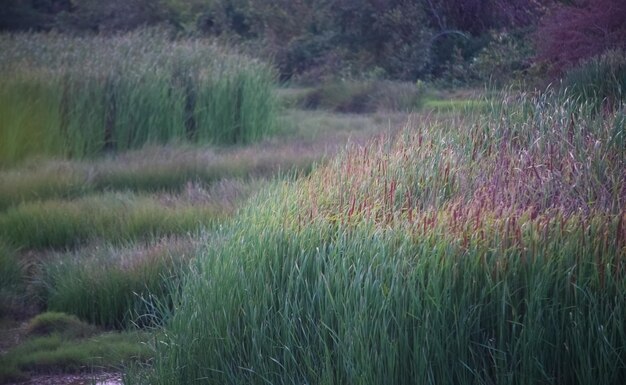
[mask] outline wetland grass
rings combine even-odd
[[[147,143],[159,144],[177,142],[228,144],[253,142],[273,130],[277,104],[273,96],[274,74],[270,66],[200,39],[172,40],[164,32],[146,30],[112,37],[73,37],[51,34],[4,34],[0,36],[0,70],[0,166],[10,165],[34,155],[79,158],[114,151],[122,151],[140,147]]]
[[[217,234],[222,242],[209,244],[174,304],[174,312],[166,327],[167,341],[154,346],[156,359],[149,382],[160,384],[264,384],[268,383],[363,384],[620,384],[626,376],[626,216],[625,153],[620,141],[625,129],[619,112],[601,117],[571,101],[541,96],[537,98],[507,98],[488,115],[472,115],[410,126],[396,139],[382,139],[364,147],[356,146],[331,164],[314,171],[306,180],[278,182],[257,197]]]

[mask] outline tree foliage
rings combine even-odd
[[[490,43],[494,30],[504,30],[532,25],[554,0],[274,0],[2,0],[9,4],[0,10],[0,30],[53,29],[78,33],[105,33],[129,30],[146,25],[167,24],[185,33],[224,37],[241,41],[251,41],[275,61],[284,79],[294,76],[317,78],[324,73],[355,73],[372,72],[381,76],[411,80],[439,75],[459,60],[468,62]]]
[[[564,5],[554,8],[541,22],[536,35],[536,40],[538,52],[538,59],[550,64],[554,73],[558,74],[578,64],[582,61],[601,54],[609,50],[621,49],[626,51],[626,0],[584,0],[582,1],[574,1],[569,5]]]

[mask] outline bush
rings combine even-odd
[[[321,109],[345,113],[364,113],[397,111],[410,112],[420,106],[423,93],[415,84],[406,82],[380,81],[361,81],[351,80],[339,81],[335,80],[324,84],[305,95],[300,103],[304,108]]]

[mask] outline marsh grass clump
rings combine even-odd
[[[170,310],[173,295],[175,295],[191,260],[195,257],[198,243],[190,239],[172,237],[144,245],[138,243],[123,247],[103,246],[83,248],[72,253],[60,254],[43,261],[41,283],[42,299],[46,308],[52,311],[71,314],[84,321],[107,328],[152,327],[160,324]]]
[[[562,86],[566,88],[571,95],[576,97],[589,103],[593,103],[594,107],[599,110],[602,108],[609,110],[619,109],[626,101],[626,52],[622,50],[611,50],[601,55],[586,60],[565,72]]]
[[[30,336],[42,336],[54,334],[59,334],[70,339],[83,338],[91,336],[97,333],[97,328],[79,320],[76,316],[74,316],[59,312],[45,312],[36,316],[29,321],[26,327],[26,334]]]
[[[42,155],[80,158],[113,151],[122,151],[140,147],[147,143],[185,142],[227,144],[253,142],[273,129],[276,105],[271,89],[275,77],[270,66],[200,39],[173,40],[161,31],[145,30],[111,37],[73,37],[51,34],[6,34],[0,36],[0,48],[3,52],[0,65],[3,74],[0,79],[0,165],[6,165],[34,155]]]
[[[317,170],[304,180],[277,183],[251,201],[230,224],[218,231],[221,242],[211,243],[185,283],[166,328],[167,342],[156,345],[152,383],[177,384],[196,382],[211,384],[311,383],[482,384],[619,384],[626,375],[625,329],[626,297],[625,153],[618,139],[625,128],[619,114],[601,118],[573,101],[542,95],[536,98],[503,98],[488,115],[456,116],[446,120],[410,124],[396,139],[381,139],[363,147],[355,146],[328,166]]]

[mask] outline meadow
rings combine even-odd
[[[163,32],[143,31],[112,37],[71,38],[63,35],[1,35],[0,120],[0,384],[43,374],[122,372],[126,384],[590,384],[620,384],[626,373],[626,111],[622,103],[603,109],[565,91],[525,92],[510,90],[454,95],[426,91],[417,85],[387,81],[337,82],[306,88],[278,86],[270,66],[204,40],[173,40]]]

